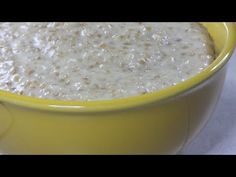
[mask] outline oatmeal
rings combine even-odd
[[[175,85],[195,75],[208,66],[214,59],[214,45],[206,29],[198,23],[61,23],[58,22],[54,23],[0,23],[0,89],[23,95],[31,96],[41,98],[65,100],[103,100],[133,96],[155,91],[171,86]]]

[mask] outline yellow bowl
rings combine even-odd
[[[90,101],[86,102],[47,100],[17,95],[4,91],[0,91],[0,151],[4,153],[17,154],[107,154],[172,154],[177,152],[199,131],[209,118],[217,102],[223,86],[226,70],[225,65],[232,54],[236,40],[236,31],[233,23],[201,23],[207,28],[213,39],[216,46],[216,50],[219,54],[216,60],[206,69],[199,74],[184,82],[168,88],[161,91],[139,96],[122,99],[117,99],[106,101]]]

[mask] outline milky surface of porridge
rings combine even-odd
[[[206,29],[198,23],[85,23],[50,23],[0,23],[0,89],[18,94],[42,98],[64,100],[102,100],[127,97],[144,94],[175,85],[199,73],[213,61],[215,56],[214,49],[214,45]]]

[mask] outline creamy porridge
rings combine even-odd
[[[206,29],[198,23],[0,23],[0,89],[24,95],[42,98],[66,100],[100,100],[125,97],[143,94],[172,86],[189,78],[195,75],[208,66],[214,60],[214,45]]]

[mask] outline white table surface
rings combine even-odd
[[[232,57],[230,62],[228,64],[228,68],[226,80],[222,94],[218,104],[214,113],[210,120],[207,124],[198,135],[194,138],[192,142],[185,147],[180,154],[236,154],[236,50]]]

